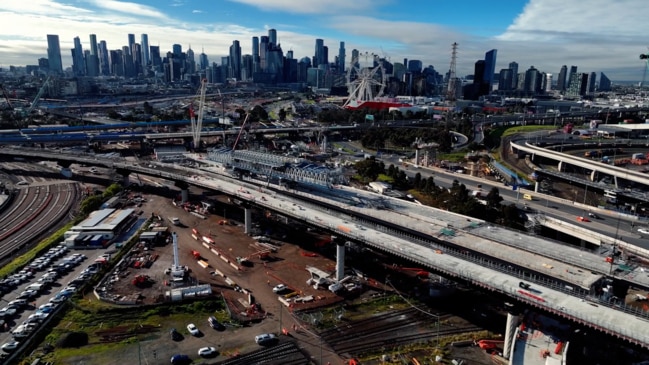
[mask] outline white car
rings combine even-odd
[[[191,323],[187,325],[187,329],[191,335],[196,336],[198,336],[200,332],[196,326],[195,324]]]
[[[19,345],[20,343],[17,341],[11,341],[2,345],[2,350],[6,352],[11,352],[15,350]]]
[[[264,333],[266,334],[262,334],[255,336],[255,342],[260,345],[263,345],[271,342],[275,340],[276,338],[276,336],[274,334],[270,333]]]
[[[274,293],[279,293],[284,291],[288,289],[288,287],[287,286],[283,284],[278,284],[280,285],[277,285],[272,289]]]
[[[637,230],[640,235],[644,237],[649,237],[649,229],[645,228],[641,228]]]
[[[217,351],[214,347],[203,347],[198,350],[198,355],[201,356],[205,356],[205,357],[214,355],[218,352]]]

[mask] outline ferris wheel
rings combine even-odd
[[[346,78],[346,82],[348,89],[349,96],[344,106],[352,105],[367,101],[371,101],[379,97],[383,96],[386,85],[387,78],[382,62],[377,55],[366,53],[352,59],[348,67]],[[365,60],[364,64],[360,64],[361,56],[364,56]]]

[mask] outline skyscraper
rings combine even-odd
[[[73,41],[74,41],[74,48],[70,51],[72,51],[72,59],[73,63],[72,67],[74,76],[80,77],[85,75],[85,70],[86,72],[85,66],[84,55],[81,43],[79,37],[75,37]]]
[[[566,80],[568,84],[567,84],[566,88],[569,88],[573,81],[573,75],[577,73],[577,66],[574,66],[574,65],[570,67],[570,70],[568,74],[567,80]]]
[[[596,84],[596,78],[597,76],[595,72],[591,72],[588,77],[587,84],[587,93],[593,93],[595,92]]]
[[[600,80],[598,90],[601,91],[610,91],[611,89],[611,82],[609,78],[602,72],[600,74]]]
[[[567,66],[563,65],[560,70],[557,81],[557,89],[560,91],[564,91],[566,90],[567,72]]]
[[[99,63],[98,46],[97,39],[95,34],[90,34],[89,37],[90,43],[89,47],[90,49],[90,53],[89,58],[86,59],[87,76],[93,77],[97,77],[99,74]]]
[[[339,45],[338,63],[338,70],[341,74],[345,72],[345,42],[340,41],[340,47]]]
[[[507,91],[512,90],[513,73],[512,69],[507,68],[509,69],[501,69],[499,75],[499,79],[498,90],[501,91]]]
[[[268,36],[261,36],[261,39],[259,47],[260,67],[260,72],[266,72],[267,68],[268,68],[267,61],[267,55],[269,43],[269,39]]]
[[[315,53],[314,58],[313,67],[316,67],[323,63],[324,63],[324,41],[321,39],[316,39],[315,42]]]
[[[135,35],[133,34],[128,34],[128,47],[130,54],[134,61],[134,51],[135,39]]]
[[[269,28],[268,33],[269,44],[273,45],[277,45],[277,34],[275,29],[270,29]]]
[[[199,64],[200,70],[206,70],[209,66],[209,61],[207,56],[204,52],[204,48],[199,56]]]
[[[259,45],[259,38],[255,36],[253,37],[252,38],[252,45],[253,67],[253,73],[258,72],[260,72],[260,66]]]
[[[229,68],[228,77],[234,78],[238,81],[242,80],[241,79],[241,63],[242,61],[240,44],[238,40],[234,40],[229,50]]]
[[[484,87],[487,94],[491,92],[493,86],[495,71],[497,55],[497,50],[493,49],[485,53],[485,68],[483,76]]]
[[[141,34],[141,38],[142,58],[142,62],[143,66],[148,66],[151,62],[150,55],[150,51],[148,39],[148,35],[146,34]]]
[[[107,48],[107,44],[105,40],[101,40],[99,43],[99,51],[100,71],[101,75],[105,76],[109,76],[111,72],[111,69],[109,61],[109,53]]]
[[[47,35],[48,47],[47,51],[48,57],[49,70],[51,73],[62,74],[63,72],[61,55],[59,38],[58,35]]]
[[[512,71],[512,86],[511,90],[515,90],[518,89],[519,80],[518,77],[518,63],[516,62],[510,62],[509,65],[509,69],[513,70]]]

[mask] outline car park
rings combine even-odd
[[[204,357],[214,356],[218,353],[217,352],[216,348],[212,347],[203,347],[198,350],[198,355]]]
[[[2,350],[6,352],[12,352],[17,349],[20,344],[20,342],[16,341],[11,341],[6,343],[1,346]]]
[[[27,306],[27,300],[23,299],[17,299],[10,301],[7,305],[8,307],[12,307],[18,309]]]
[[[20,299],[31,299],[37,296],[38,294],[39,293],[35,290],[30,289],[26,290],[25,290],[18,295],[17,298]]]
[[[38,310],[43,313],[49,313],[55,309],[57,305],[54,303],[47,303],[38,307]]]
[[[276,336],[274,334],[270,333],[264,333],[266,334],[262,334],[255,336],[255,342],[260,345],[264,345],[269,344],[275,341],[276,340]]]
[[[60,293],[55,296],[49,299],[49,302],[52,303],[61,303],[68,299],[68,296],[64,295],[61,295]]]
[[[0,317],[4,318],[8,318],[13,316],[17,313],[17,309],[14,307],[10,307],[8,306],[1,309],[0,310]]]
[[[187,329],[191,335],[196,336],[198,336],[200,333],[199,329],[197,328],[195,324],[191,323],[187,325]]]

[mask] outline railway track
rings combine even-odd
[[[217,363],[219,365],[303,365],[311,363],[310,359],[302,352],[295,342],[291,341],[287,341],[273,347],[256,351]]]
[[[32,184],[24,188],[18,189],[18,195],[11,205],[0,216],[0,262],[6,261],[9,257],[19,252],[42,237],[44,233],[50,230],[66,218],[76,203],[79,193],[78,184],[67,182],[50,184],[47,179],[36,176],[22,178]],[[38,168],[26,164],[29,173],[30,168]],[[18,169],[8,170],[15,173]]]
[[[471,325],[454,326],[446,324],[437,328],[438,319],[443,321],[453,316],[447,313],[431,315],[415,308],[410,308],[404,310],[392,312],[346,324],[321,332],[322,339],[337,353],[344,353],[355,355],[369,351],[374,351],[389,347],[393,347],[415,342],[429,341],[438,337],[481,330],[481,328]]]

